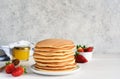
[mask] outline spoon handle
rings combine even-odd
[[[6,65],[1,67],[0,68],[0,72],[1,72],[5,69]]]

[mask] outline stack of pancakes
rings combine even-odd
[[[74,58],[74,54],[73,50],[75,47],[74,43],[70,40],[60,39],[45,39],[47,40],[43,40],[37,43],[35,47],[33,56],[35,61],[36,62],[34,66],[36,70],[40,70],[53,71],[65,71],[74,70],[76,67],[75,59]]]

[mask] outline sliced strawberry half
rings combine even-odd
[[[83,56],[79,54],[76,54],[75,57],[75,61],[78,63],[85,63],[89,61]]]
[[[87,47],[89,48],[85,48],[84,51],[87,52],[92,52],[93,51],[93,47]]]

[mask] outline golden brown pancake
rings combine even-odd
[[[68,59],[73,58],[73,55],[69,55],[71,56],[66,56],[62,57],[58,56],[60,57],[56,56],[58,57],[54,56],[48,57],[46,59],[45,55],[44,57],[42,56],[34,56],[35,59],[44,60],[48,60],[46,61],[53,60],[62,60],[60,59],[64,60]]]
[[[72,63],[70,62],[75,63],[75,60],[68,60],[70,61],[58,62],[46,62],[36,61],[37,63],[50,64],[57,64],[55,65],[66,64],[64,63],[68,64]]]
[[[65,50],[63,49],[68,50],[74,48],[76,46],[69,46],[61,48],[57,48],[47,47],[37,47],[36,45],[35,49],[48,50],[48,51],[51,50]]]
[[[36,46],[37,47],[46,47],[57,48],[61,48],[69,46],[75,46],[73,42],[71,40],[59,39],[45,39],[47,40],[43,40],[37,43]]]
[[[60,52],[65,51],[63,52],[67,51],[71,51],[74,50],[75,47],[65,48],[37,48],[37,47],[33,50],[37,52],[40,51],[44,51],[48,52],[46,51],[53,52]]]
[[[77,69],[73,67],[73,68],[60,69],[43,69],[36,66],[35,65],[35,69],[39,71],[45,71],[49,72],[47,71],[52,72],[62,72],[65,71],[63,72],[67,71],[71,71]]]
[[[67,66],[68,65],[61,67],[57,66],[59,67],[43,67],[36,64],[34,65],[36,70],[40,70],[53,71],[67,71],[74,70],[76,67],[76,63],[75,65]]]
[[[76,62],[73,60],[69,60],[71,61],[63,62],[52,63],[46,62],[48,63],[40,62],[35,63],[38,64],[40,66],[62,66],[74,64]],[[68,62],[69,62],[69,63],[68,64]]]
[[[37,65],[40,67],[49,68],[54,68],[52,69],[56,68],[54,69],[64,68],[75,67],[76,65],[76,63],[68,64],[59,66],[58,64],[58,66],[54,65],[50,66],[46,65],[45,67],[45,65],[41,65],[38,63],[34,64]]]
[[[38,55],[45,57],[63,57],[73,55],[75,54],[72,52],[60,52],[62,53],[56,52],[34,52],[33,56],[40,56]]]

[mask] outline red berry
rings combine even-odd
[[[80,48],[77,49],[77,52],[84,52],[84,49],[80,47]]]
[[[75,61],[78,63],[85,63],[89,61],[83,56],[79,54],[78,54],[76,55],[75,56]]]
[[[12,73],[12,76],[16,77],[22,75],[24,72],[24,68],[20,66],[16,68],[15,69]]]
[[[87,47],[89,48],[85,48],[84,51],[87,52],[92,52],[93,51],[93,47]]]
[[[15,70],[15,67],[13,63],[9,64],[5,67],[5,69],[6,73],[10,74],[11,73]]]

